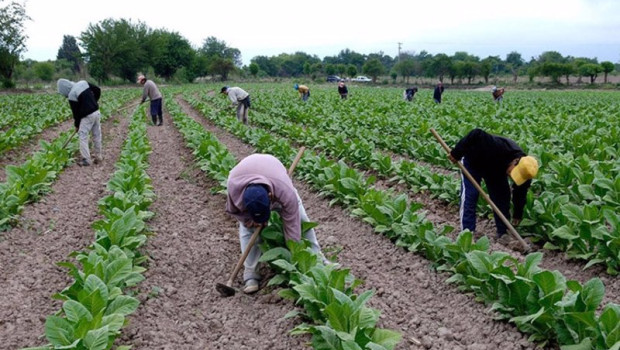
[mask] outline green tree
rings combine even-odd
[[[258,64],[254,63],[252,63],[249,65],[249,69],[251,74],[254,78],[256,78],[259,71],[259,67]]]
[[[228,47],[225,41],[221,41],[212,36],[204,40],[203,45],[199,50],[199,55],[205,57],[207,64],[208,70],[211,75],[216,74],[220,75],[222,81],[226,81],[229,74],[242,66],[241,55],[240,51],[235,48]]]
[[[615,67],[615,66],[612,62],[608,61],[604,61],[600,63],[602,70],[602,71],[604,74],[604,83],[606,83],[608,82],[607,77],[608,79],[608,74],[614,71]]]
[[[404,58],[406,59],[401,59],[401,61],[395,64],[394,69],[399,75],[405,79],[408,85],[410,77],[415,75],[415,61],[411,58]]]
[[[349,77],[354,77],[356,76],[358,72],[357,67],[353,64],[348,64],[347,67],[346,72]]]
[[[71,71],[74,73],[80,73],[82,64],[82,54],[78,46],[76,38],[73,36],[67,35],[63,35],[63,42],[57,53],[56,59],[59,60],[63,59],[71,63]]]
[[[445,54],[441,53],[434,56],[430,63],[429,71],[430,75],[436,76],[439,81],[443,82],[444,76],[449,72],[451,68],[452,62],[451,58]]]
[[[13,87],[14,85],[12,78],[14,70],[19,61],[21,55],[26,49],[25,43],[28,37],[24,32],[24,25],[25,21],[31,19],[26,15],[25,6],[13,1],[6,6],[0,8],[0,78],[4,87]],[[5,0],[0,0],[1,3]]]
[[[553,51],[547,51],[543,53],[538,57],[537,61],[540,63],[562,63],[566,62],[566,60],[559,52]]]
[[[149,62],[146,48],[150,31],[145,24],[141,23],[134,24],[124,19],[118,20],[106,19],[97,24],[92,24],[81,34],[80,39],[85,49],[85,58],[88,63],[90,74],[99,81],[104,81],[115,75],[127,81],[134,82],[139,69]]]
[[[374,84],[377,80],[377,77],[385,72],[385,68],[384,66],[379,59],[375,58],[375,59],[368,60],[364,65],[363,67],[363,71],[365,74],[370,75]]]
[[[328,75],[335,75],[336,73],[336,65],[334,64],[326,64],[325,67],[325,74]]]
[[[487,85],[489,81],[489,77],[494,70],[497,75],[497,69],[493,69],[499,66],[501,59],[497,56],[489,56],[480,61],[479,66],[479,73],[484,79]]]
[[[586,63],[588,64],[581,65],[579,68],[579,74],[583,76],[588,76],[590,79],[590,84],[594,83],[599,73],[603,71],[603,69],[599,64],[591,63]]]
[[[472,81],[479,72],[480,68],[480,66],[478,62],[470,61],[465,61],[463,65],[463,73],[466,78],[467,76],[467,84],[471,84]]]
[[[269,76],[274,77],[278,75],[279,68],[275,59],[264,56],[256,56],[250,61],[258,66],[260,71],[264,72]]]
[[[34,64],[33,69],[36,76],[38,78],[43,81],[48,82],[52,81],[55,70],[54,64],[53,63],[48,61],[49,62],[38,62]]]
[[[158,53],[151,58],[153,67],[155,74],[168,79],[174,75],[179,68],[190,66],[192,57],[191,53],[193,49],[189,41],[176,32],[169,32],[161,30],[156,30],[151,35],[150,43],[156,43],[159,47]]]
[[[539,71],[541,75],[549,77],[554,83],[558,84],[560,83],[559,78],[564,75],[566,68],[564,63],[552,62],[545,62],[540,65]]]
[[[518,78],[519,73],[525,62],[521,56],[521,54],[517,52],[513,51],[507,55],[506,60],[507,66],[512,74],[513,78],[513,82],[516,83]]]
[[[219,57],[214,57],[210,62],[208,69],[211,74],[220,76],[222,81],[228,80],[228,76],[231,72],[235,70],[235,64],[231,59],[227,58]]]

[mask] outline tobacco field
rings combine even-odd
[[[138,106],[141,88],[103,88],[101,100],[104,162],[89,167],[77,167],[78,144],[68,103],[58,94],[0,94],[0,253],[0,349],[382,349],[505,349],[620,350],[620,93],[616,91],[507,91],[501,105],[493,102],[490,92],[446,90],[441,104],[434,104],[431,89],[421,89],[412,102],[403,101],[400,88],[350,84],[348,100],[340,100],[336,85],[310,85],[311,97],[304,103],[289,83],[239,84],[252,98],[248,126],[238,122],[228,97],[219,93],[221,85],[160,86],[164,96],[164,126],[152,126],[147,103]],[[227,280],[240,255],[237,221],[225,213],[227,175],[240,159],[257,152],[275,155],[288,168],[301,146],[307,148],[292,177],[326,255],[339,265],[324,265],[303,242],[285,242],[277,212],[262,233],[261,291],[224,298],[214,288]],[[476,233],[458,230],[460,174],[430,132],[433,127],[451,147],[474,127],[511,138],[539,161],[540,169],[529,192],[523,221],[515,228],[535,249],[525,254],[497,242],[491,208],[480,198]],[[233,286],[244,285],[239,275]]]

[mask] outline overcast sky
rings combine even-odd
[[[601,61],[620,62],[620,0],[519,0],[515,1],[443,0],[418,1],[386,0],[380,1],[294,0],[218,0],[214,1],[188,0],[107,0],[102,1],[26,0],[26,13],[33,20],[26,22],[27,50],[22,57],[41,61],[55,58],[64,35],[78,36],[92,24],[96,24],[107,18],[131,20],[134,24],[140,21],[152,29],[163,29],[178,33],[187,39],[198,49],[207,37],[212,36],[241,51],[243,64],[249,64],[250,59],[258,55],[269,56],[300,51],[320,57],[335,56],[345,48],[364,54],[382,52],[393,57],[397,57],[399,44],[402,52],[418,52],[425,50],[431,54],[444,53],[451,55],[456,51],[465,51],[480,57],[499,56],[504,60],[510,51],[518,51],[526,61],[546,51],[557,51],[566,56],[597,58]]]

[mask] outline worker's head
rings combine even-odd
[[[492,92],[496,92],[497,91],[497,87],[495,86],[492,87]]]
[[[538,162],[534,157],[530,156],[525,156],[516,160],[516,163],[510,172],[510,176],[518,187],[528,180],[533,179],[537,175],[538,169]]]
[[[66,79],[59,79],[57,82],[57,92],[65,97],[68,97],[70,91],[75,83]]]
[[[145,75],[139,75],[137,79],[137,83],[141,84],[145,84],[146,80],[146,79]]]
[[[344,82],[340,81],[339,84],[340,87],[343,87],[344,86]]]
[[[220,93],[227,94],[228,92],[228,86],[224,86],[223,88],[222,86]]]
[[[294,87],[295,90],[298,90],[299,86],[298,84],[295,84]]]
[[[250,184],[245,188],[243,195],[243,202],[246,209],[251,216],[253,221],[260,224],[265,223],[270,219],[270,202],[269,193],[266,186],[258,184]]]

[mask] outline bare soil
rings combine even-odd
[[[102,126],[104,158],[104,162],[94,166],[80,167],[75,164],[65,169],[53,186],[53,192],[45,196],[39,202],[27,205],[21,215],[18,226],[9,231],[0,234],[0,287],[3,293],[0,302],[0,349],[14,349],[45,344],[45,340],[40,338],[44,333],[44,325],[45,317],[59,310],[61,306],[60,301],[51,299],[51,295],[60,291],[71,284],[71,279],[66,270],[56,266],[57,262],[68,260],[70,252],[82,250],[94,241],[94,234],[90,226],[95,221],[99,219],[97,201],[106,195],[106,185],[114,169],[114,163],[118,156],[127,131],[127,118],[110,117]]]
[[[240,254],[237,223],[224,212],[225,200],[223,195],[210,193],[215,183],[196,167],[193,156],[166,113],[163,127],[149,126],[147,132],[152,149],[148,169],[157,199],[150,208],[156,216],[147,223],[154,234],[150,238],[144,251],[150,256],[144,281],[134,290],[142,305],[131,315],[118,344],[132,345],[134,349],[305,349],[311,339],[307,336],[292,336],[287,333],[301,321],[282,318],[295,307],[292,303],[277,296],[277,291],[266,287],[253,296],[239,292],[231,298],[222,298],[215,289],[215,283],[226,281]],[[338,206],[330,207],[328,199],[321,197],[306,183],[294,181],[310,218],[319,223],[316,234],[325,252],[340,251],[336,260],[364,282],[359,291],[373,289],[376,293],[368,304],[382,312],[379,326],[402,331],[403,339],[397,349],[458,349],[462,350],[505,349],[533,349],[537,347],[511,324],[494,320],[488,306],[475,302],[473,297],[459,292],[455,286],[444,283],[449,276],[436,272],[424,258],[398,247]],[[105,185],[114,170],[113,165],[118,158],[128,123],[126,118],[114,117],[104,123],[104,147],[106,159],[102,165],[87,167],[71,166],[63,172],[53,186],[53,192],[37,203],[28,205],[23,213],[20,226],[0,235],[0,287],[3,293],[0,302],[0,349],[14,349],[45,344],[43,334],[45,317],[60,308],[60,302],[49,297],[71,283],[69,275],[54,263],[67,259],[69,252],[83,249],[93,241],[92,222],[99,218],[96,202],[106,194]],[[568,277],[583,281],[598,274],[607,286],[606,301],[618,302],[619,288],[617,278],[610,278],[600,269],[581,271],[582,265],[564,261],[561,255],[545,252],[544,267],[560,269]],[[182,100],[178,99],[187,114],[217,136],[239,160],[253,153],[254,149],[211,123]],[[428,218],[436,224],[458,226],[455,209],[419,195],[415,197],[424,203]],[[494,235],[493,222],[482,220],[479,234]],[[492,240],[494,249],[509,250]],[[240,287],[242,282],[239,276],[234,285]]]

